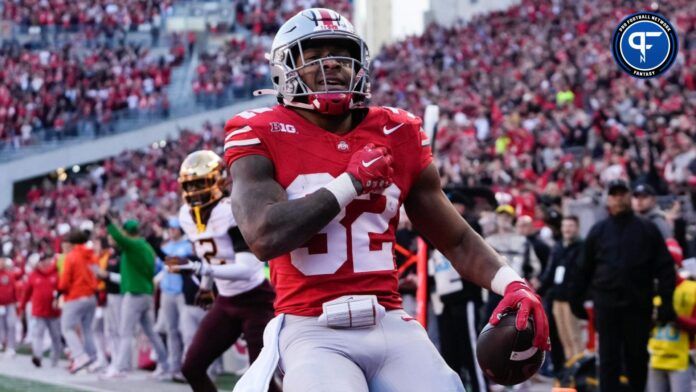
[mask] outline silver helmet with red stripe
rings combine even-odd
[[[270,63],[272,82],[279,101],[284,105],[308,109],[331,115],[339,115],[345,113],[351,109],[364,106],[370,95],[369,72],[369,55],[366,43],[355,33],[353,25],[345,18],[333,10],[321,8],[312,8],[301,12],[291,18],[281,26],[273,41],[270,54]],[[319,56],[306,56],[309,49],[322,45],[337,46],[346,50]],[[335,78],[328,74],[332,64],[339,64],[345,71],[346,78]],[[302,77],[312,72],[320,79],[315,83],[309,83]]]

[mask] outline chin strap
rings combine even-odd
[[[317,112],[329,115],[343,115],[349,111],[352,105],[353,99],[353,93],[321,93],[319,94],[315,94],[309,95],[309,101]]]
[[[195,217],[195,222],[198,233],[202,233],[206,230],[206,225],[202,222],[200,210],[202,208],[198,206],[194,207],[193,208],[193,209]]]
[[[354,93],[344,93],[315,93],[308,96],[309,103],[295,102],[292,97],[288,98],[282,97],[283,105],[295,107],[309,110],[313,110],[323,114],[334,115],[342,115],[352,109],[366,106],[361,102],[355,103],[353,99]],[[279,96],[278,92],[273,89],[261,89],[253,91],[252,95],[256,97],[264,95],[270,95]],[[366,94],[364,99],[369,99],[371,94]]]

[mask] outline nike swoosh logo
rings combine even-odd
[[[371,160],[368,162],[362,161],[362,165],[367,168],[368,167],[369,167],[378,160],[383,157],[379,156],[381,157],[377,157],[372,160]]]
[[[383,127],[383,131],[385,135],[388,135],[394,132],[404,125],[404,123],[400,123],[400,124],[392,128],[388,128],[385,126]]]

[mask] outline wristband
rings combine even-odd
[[[525,282],[512,268],[507,265],[500,267],[491,282],[491,291],[499,295],[504,296],[505,290],[507,286],[511,283],[516,281]]]
[[[342,210],[356,197],[358,196],[354,185],[348,173],[343,173],[327,184],[324,188],[333,194]]]
[[[197,269],[197,273],[202,276],[206,276],[211,277],[213,276],[213,270],[212,266],[207,263],[203,262],[197,262],[198,264]]]

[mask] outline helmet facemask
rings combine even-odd
[[[308,109],[331,115],[341,115],[354,108],[363,107],[370,96],[369,73],[369,57],[367,49],[363,41],[349,34],[337,32],[296,40],[274,51],[275,56],[271,60],[271,67],[273,71],[273,81],[285,105]],[[332,44],[339,44],[350,52],[350,56],[332,56],[324,57],[305,62],[305,51],[316,45],[321,45],[322,41]],[[345,89],[334,89],[330,87],[335,81],[327,80],[326,64],[330,61],[338,62],[343,69],[350,69],[350,80],[340,81],[345,84]],[[303,70],[310,69],[317,66],[323,80],[323,89],[312,90],[302,77]]]
[[[178,181],[181,187],[182,195],[185,202],[194,209],[201,209],[213,204],[222,198],[227,185],[227,173],[224,167],[224,163],[218,155],[211,151],[201,150],[189,154],[181,165]]]
[[[223,188],[225,181],[220,171],[215,171],[208,174],[199,176],[182,176],[179,180],[181,187],[184,201],[192,207],[196,207],[203,208],[209,206],[223,197]]]

